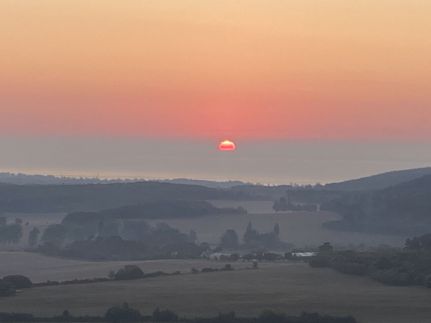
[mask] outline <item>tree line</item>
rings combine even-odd
[[[64,310],[62,314],[50,317],[38,317],[31,314],[23,313],[5,313],[0,312],[0,322],[18,322],[22,323],[27,322],[54,322],[58,323],[63,322],[97,322],[120,323],[131,322],[135,323],[142,322],[172,322],[195,323],[358,323],[352,316],[346,316],[338,317],[336,316],[322,315],[318,313],[307,313],[305,312],[298,316],[291,316],[281,313],[270,311],[263,311],[258,317],[238,317],[235,312],[225,313],[220,313],[217,317],[204,318],[200,317],[194,318],[189,318],[181,317],[176,313],[170,310],[157,308],[149,315],[144,315],[137,309],[130,307],[128,303],[124,303],[120,306],[114,306],[107,309],[104,315],[100,316],[80,316],[72,315],[69,310]]]

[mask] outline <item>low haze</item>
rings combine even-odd
[[[14,172],[110,178],[130,178],[153,179],[176,178],[181,177],[220,180],[239,180],[272,184],[329,182],[350,179],[392,170],[423,167],[431,164],[431,152],[428,143],[394,142],[322,141],[302,141],[238,140],[236,152],[220,152],[217,148],[218,142],[207,140],[170,140],[134,138],[74,138],[66,137],[52,138],[48,137],[30,138],[8,136],[0,138],[0,148],[2,155],[0,162],[0,170]]]

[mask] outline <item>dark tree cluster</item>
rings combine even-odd
[[[31,248],[32,247],[38,246],[37,245],[39,241],[40,230],[36,227],[32,227],[34,228],[29,232],[28,243],[28,244]]]
[[[114,306],[108,309],[104,316],[75,316],[65,309],[61,315],[50,317],[36,317],[32,314],[20,313],[0,313],[0,322],[51,322],[55,323],[66,322],[85,322],[122,323],[131,322],[135,323],[142,322],[172,322],[195,323],[358,323],[352,316],[335,317],[337,316],[322,315],[317,313],[303,313],[298,316],[289,316],[283,313],[279,313],[271,311],[265,311],[257,317],[237,317],[235,312],[225,313],[221,313],[217,316],[212,318],[181,318],[173,311],[166,309],[162,310],[158,308],[150,315],[142,315],[140,311],[129,306],[128,302],[120,306]]]
[[[224,249],[234,249],[232,250],[238,249],[240,243],[239,240],[238,236],[235,230],[231,229],[228,229],[222,236],[220,242],[220,247]]]
[[[330,222],[324,225],[330,229],[342,230],[389,233],[417,235],[427,233],[431,231],[431,220],[430,216],[431,204],[431,175],[427,175],[416,179],[382,189],[369,191],[346,192],[339,197],[327,202],[322,205],[322,208],[340,214],[343,218],[340,220]]]
[[[20,219],[16,219],[15,223],[8,224],[7,222],[7,218],[5,217],[1,217],[0,220],[0,243],[9,244],[14,244],[19,243],[22,237],[23,231],[22,226],[22,222]]]
[[[250,249],[258,250],[275,249],[285,249],[290,245],[280,240],[280,227],[278,223],[275,224],[273,230],[269,232],[261,233],[254,228],[250,221],[247,226],[246,230],[242,238],[242,244],[240,241],[237,233],[235,230],[231,229],[226,230],[224,234],[220,237],[219,249],[225,250]]]
[[[326,245],[322,246],[317,256],[310,260],[311,267],[329,267],[346,274],[361,275],[365,275],[383,283],[389,285],[407,286],[408,285],[422,285],[431,288],[431,236],[430,234],[406,240],[405,250],[388,249],[390,250],[360,252],[351,250],[345,251],[334,251]]]
[[[137,322],[142,321],[142,317],[141,313],[137,310],[129,307],[128,303],[124,303],[122,306],[118,306],[112,307],[108,309],[105,315],[105,318],[107,322],[115,323],[130,322]]]
[[[0,281],[0,296],[10,296],[15,295],[16,291],[17,290],[31,288],[33,285],[31,281],[28,277],[21,275],[7,275],[9,276],[4,276]]]
[[[71,242],[63,247],[50,243],[46,243],[38,248],[40,252],[48,255],[65,257],[70,258],[79,258],[93,260],[134,260],[157,259],[170,259],[175,258],[179,259],[190,258],[199,258],[206,248],[188,241],[189,236],[181,233],[173,229],[160,228],[150,234],[151,235],[142,240],[126,240],[118,236],[106,237],[101,237],[85,240]]]
[[[278,248],[286,246],[280,239],[280,229],[279,224],[275,224],[273,231],[265,233],[261,233],[254,229],[251,222],[248,225],[243,237],[244,246],[247,248]]]
[[[134,265],[126,265],[125,267],[118,270],[114,275],[114,279],[117,280],[130,280],[139,279],[144,277],[144,273],[138,266]]]

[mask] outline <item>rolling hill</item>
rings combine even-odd
[[[427,175],[431,175],[431,167],[424,168],[410,169],[405,170],[393,171],[375,175],[336,183],[331,183],[324,186],[324,188],[329,190],[344,191],[359,191],[374,190],[383,189],[392,186],[396,185],[416,179]]]
[[[24,185],[0,184],[0,212],[62,212],[85,211],[93,211],[119,207],[127,205],[140,204],[144,202],[158,200],[189,200],[234,199],[247,197],[243,193],[194,185],[189,185],[153,182],[137,182],[135,183],[93,184],[79,185]]]
[[[421,234],[431,232],[431,174],[403,183],[380,190],[375,191],[359,192],[347,194],[342,197],[329,202],[323,206],[325,209],[333,211],[343,216],[343,220],[328,223],[327,227],[344,230],[359,231],[372,231],[386,233],[417,233]]]

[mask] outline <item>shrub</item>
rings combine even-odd
[[[22,275],[11,275],[3,277],[3,280],[9,282],[13,285],[15,289],[20,289],[31,288],[33,284],[32,284],[31,280],[27,277]]]
[[[144,273],[143,272],[138,266],[134,265],[126,265],[125,267],[121,269],[116,272],[114,278],[117,280],[128,280],[139,279],[144,277]]]

